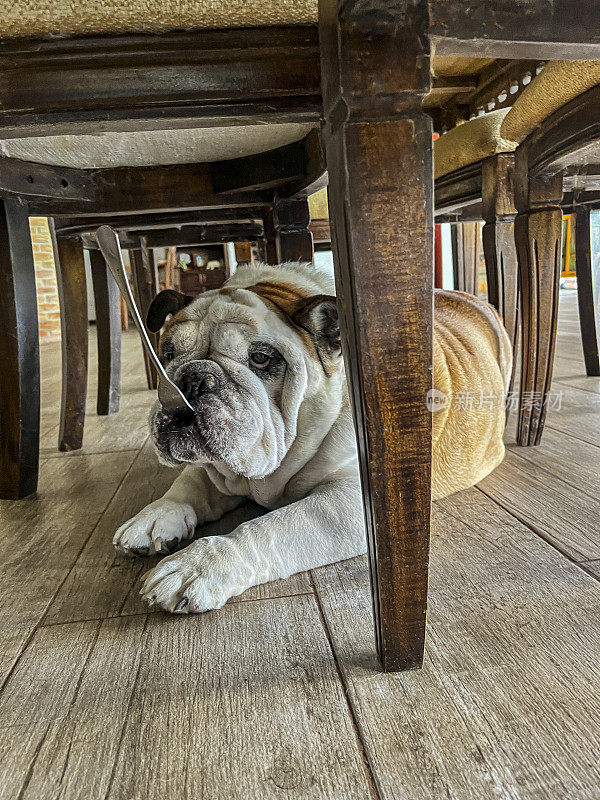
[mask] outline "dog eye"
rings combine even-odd
[[[251,365],[257,369],[262,370],[267,368],[271,362],[271,356],[265,353],[261,352],[255,352],[250,355],[249,361]]]
[[[175,355],[173,346],[169,344],[164,344],[161,348],[161,361],[164,365],[170,362],[174,359]]]

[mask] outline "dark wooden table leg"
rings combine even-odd
[[[98,415],[107,415],[119,411],[121,371],[121,315],[120,294],[117,284],[108,269],[100,251],[91,249],[89,253],[95,302],[98,357],[98,380],[97,411]]]
[[[133,289],[141,315],[144,320],[149,307],[158,290],[158,282],[152,253],[145,248],[129,250],[129,254],[133,281]],[[158,388],[158,378],[156,370],[150,361],[143,346],[142,347],[147,379],[149,389],[154,390]],[[148,331],[150,340],[154,348],[158,350],[158,335]]]
[[[368,541],[378,651],[385,671],[416,668],[422,665],[425,636],[431,492],[431,419],[426,400],[431,387],[433,258],[431,119],[422,113],[422,99],[430,87],[427,2],[416,0],[402,21],[386,10],[387,4],[319,0],[320,42],[326,124],[324,132],[329,176],[329,206],[332,223],[334,259],[348,377],[355,418]]]
[[[518,212],[515,222],[515,237],[519,268],[522,332],[521,338],[522,356],[519,414],[517,430],[517,443],[522,446],[538,445],[541,441],[552,377],[558,317],[558,301],[561,264],[562,216],[560,205],[562,194],[562,174],[545,180],[527,177],[527,156],[525,150],[516,152],[515,200]]]
[[[594,269],[592,259],[590,221],[590,206],[579,206],[575,211],[576,223],[575,233],[576,237],[576,267],[579,317],[586,370],[587,376],[600,376],[600,268]]]
[[[0,201],[0,482],[0,499],[16,499],[26,497],[36,491],[38,479],[40,388],[39,343],[35,275],[27,207],[12,199]]]
[[[83,439],[87,392],[88,362],[88,315],[87,292],[83,247],[80,239],[76,237],[56,237],[53,224],[50,220],[50,228],[54,245],[54,251],[60,308],[61,328],[62,386],[60,420],[58,446],[60,451],[69,451],[81,449]]]
[[[273,211],[273,220],[277,235],[277,256],[278,262],[295,261],[312,262],[314,257],[313,240],[312,234],[308,228],[310,221],[310,212],[307,198],[298,198],[292,199],[280,198],[275,201]]]

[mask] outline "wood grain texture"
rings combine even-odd
[[[79,239],[56,237],[52,223],[50,227],[53,243],[61,316],[62,374],[62,396],[58,448],[62,451],[78,450],[82,446],[84,430],[88,372],[88,328],[87,287],[82,243]]]
[[[308,204],[308,199],[304,197],[295,199],[277,198],[273,206],[273,223],[276,233],[276,239],[277,257],[279,262],[298,261],[312,263],[314,254],[312,234],[309,229],[310,217],[310,212]]]
[[[600,775],[598,753],[600,726],[597,658],[600,587],[598,583],[473,488],[434,504],[430,580],[430,619],[426,657],[422,672],[397,675],[379,675],[370,645],[370,602],[365,562],[361,558],[314,571],[312,574],[381,799],[429,800],[446,797],[474,800],[497,797],[533,800],[553,795],[594,800]]]
[[[471,56],[475,53],[480,57],[554,59],[595,59],[600,51],[600,9],[586,0],[498,0],[473,0],[469,7],[469,14],[464,16],[464,4],[459,0],[429,0],[432,23],[430,33],[437,54],[467,55]]]
[[[591,486],[589,492],[565,482],[531,460],[524,460],[512,452],[508,452],[502,465],[478,485],[483,492],[552,542],[559,549],[575,561],[600,557],[600,531],[598,527],[598,513],[597,488]]]
[[[180,472],[160,465],[151,444],[147,442],[134,460],[131,468],[87,542],[53,602],[46,617],[46,623],[55,623],[145,613],[150,611],[139,595],[141,575],[156,564],[161,557],[142,558],[128,558],[113,551],[112,537],[119,526],[147,505],[163,495]],[[307,574],[301,574],[290,578],[250,589],[232,602],[313,592]],[[238,509],[221,522],[214,523],[201,529],[203,535],[227,534],[242,521],[249,518],[254,512]]]
[[[117,284],[109,271],[102,255],[99,251],[94,250],[89,252],[95,304],[98,354],[98,378],[97,411],[98,415],[106,415],[118,412],[120,399],[121,361],[121,315],[120,294]]]
[[[0,712],[14,724],[2,731],[2,748],[8,767],[3,796],[29,798],[100,796],[111,798],[160,798],[185,795],[215,800],[252,797],[369,800],[370,794],[347,705],[314,599],[298,597],[228,606],[218,613],[185,619],[155,615],[41,628],[9,682],[0,705]],[[40,677],[37,666],[42,659],[49,664],[46,673]],[[25,702],[27,709],[19,723],[18,711]],[[114,684],[108,698],[105,687]]]
[[[478,227],[476,222],[453,223],[451,230],[452,234],[452,244],[454,275],[454,289],[472,294],[477,294],[477,261]]]
[[[314,26],[174,33],[155,35],[103,36],[3,43],[0,49],[2,121],[3,137],[74,133],[179,128],[286,121],[313,121],[318,124],[320,107],[318,41]],[[80,80],[83,69],[87,80]]]
[[[17,503],[0,501],[0,560],[3,566],[0,587],[3,624],[0,630],[0,680],[4,680],[28,637],[43,615],[98,521],[133,459],[133,454],[125,452],[94,456],[45,460],[41,465],[42,488],[37,496]]]
[[[519,281],[521,296],[521,341],[522,363],[520,385],[521,389],[517,441],[522,446],[536,445],[541,441],[547,409],[547,397],[551,384],[558,316],[558,297],[561,263],[562,213],[556,202],[562,193],[562,177],[530,187],[535,181],[527,176],[527,156],[518,151],[516,164],[520,173],[517,181],[524,187],[516,195],[516,204],[519,211],[515,220],[515,238],[519,269]]]
[[[0,498],[15,499],[25,497],[36,491],[38,481],[40,394],[40,372],[36,286],[27,207],[11,199],[0,201],[0,468]]]
[[[400,9],[394,5],[321,0],[319,4],[323,99],[326,123],[323,133],[329,173],[328,199],[333,229],[333,247],[342,339],[355,422],[371,568],[378,650],[385,670],[413,668],[421,665],[425,630],[430,502],[431,422],[425,395],[431,387],[433,254],[431,119],[422,113],[422,100],[431,85],[427,36],[428,6],[421,0],[412,4],[403,25],[396,25]]]

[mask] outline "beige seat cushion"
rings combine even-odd
[[[501,127],[501,136],[519,143],[550,115],[574,98],[600,83],[600,61],[558,61],[548,63],[537,77],[529,84],[518,98],[504,120]]]
[[[328,219],[329,217],[327,192],[327,188],[320,190],[309,197],[309,203],[310,215],[312,220],[321,219]]]
[[[268,125],[235,126],[224,128],[214,128],[135,132],[111,132],[94,135],[68,135],[0,140],[0,153],[6,156],[39,163],[86,169],[185,163],[212,162],[260,153],[303,139],[314,126],[309,123],[283,123]]]
[[[434,142],[434,174],[436,179],[444,175],[499,153],[515,151],[516,143],[501,136],[500,131],[503,120],[507,115],[509,109],[501,109],[476,118],[457,126]]]
[[[316,23],[318,0],[157,0],[56,0],[0,0],[0,37],[41,36],[52,34],[80,35],[110,33],[143,32],[159,32],[183,29],[198,29],[296,25]]]

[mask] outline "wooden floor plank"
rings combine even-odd
[[[365,560],[358,559],[313,571],[314,581],[366,750],[382,800],[436,800],[443,797],[459,800],[539,800],[558,797],[596,800],[600,776],[600,685],[598,665],[600,618],[600,585],[473,488],[435,505],[434,514],[427,655],[423,670],[395,675],[380,675],[375,664],[371,634],[371,604]]]
[[[0,683],[4,680],[32,631],[41,618],[131,464],[135,454],[127,451],[113,454],[82,457],[78,459],[45,459],[41,466],[39,495],[19,501],[0,501],[0,561],[2,565],[0,585],[0,606],[2,610],[2,624],[0,628]]]
[[[594,575],[600,580],[600,560],[593,560],[589,561],[583,562],[583,567],[588,571]]]
[[[526,460],[508,450],[504,462],[478,485],[481,491],[554,543],[562,551],[576,561],[600,557],[599,503],[595,497],[559,479],[530,460]]]
[[[30,800],[75,800],[92,797],[147,800],[184,797],[218,800],[287,798],[369,800],[370,792],[349,711],[314,598],[294,597],[231,605],[218,612],[197,617],[135,617],[54,626],[38,631],[0,700],[0,713],[14,723],[0,733],[7,772],[0,796]],[[54,664],[38,682],[37,674],[39,662]],[[24,725],[11,715],[24,703]],[[68,661],[64,676],[57,666]]]
[[[97,382],[97,347],[95,326],[90,326],[90,336],[87,402],[83,448],[73,453],[80,454],[115,451],[121,449],[134,449],[141,447],[148,433],[147,417],[150,409],[156,398],[156,392],[148,392],[138,334],[133,330],[123,333],[122,344],[122,389],[121,408],[118,414],[101,417],[96,414]],[[41,424],[41,452],[49,457],[71,455],[58,452],[57,447],[61,389],[61,364],[60,343],[52,342],[41,347],[42,401]]]
[[[148,608],[139,595],[141,575],[157,563],[160,557],[146,558],[128,558],[115,552],[112,546],[112,536],[119,526],[149,503],[163,495],[179,472],[160,465],[151,444],[147,443],[136,458],[130,471],[106,510],[49,610],[45,620],[47,624],[70,621],[101,618],[147,612]],[[303,574],[252,589],[233,601],[255,599],[313,592],[307,575]],[[249,516],[241,511],[234,511],[222,522],[201,529],[203,534],[226,534]]]
[[[541,445],[534,447],[521,447],[513,443],[509,444],[510,458],[516,456],[550,473],[555,477],[595,499],[600,497],[600,448],[583,441],[574,439],[570,434],[549,427],[545,428]],[[515,487],[515,491],[519,491],[519,487]]]

